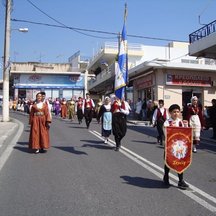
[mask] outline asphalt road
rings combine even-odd
[[[156,142],[156,129],[143,126],[128,125],[128,132],[123,141],[123,147],[120,152],[115,152],[113,148],[114,140],[112,135],[108,144],[104,144],[100,134],[100,126],[94,119],[88,131],[83,122],[80,126],[77,122],[71,122],[58,118],[54,118],[50,129],[51,147],[46,154],[31,154],[28,150],[28,143],[29,129],[27,116],[15,113],[11,116],[24,123],[24,131],[5,164],[0,173],[0,215],[5,216],[85,216],[157,216],[201,215],[208,216],[216,214],[216,168],[215,164],[216,150],[216,144],[206,142],[201,144],[197,154],[193,154],[193,163],[184,174],[184,178],[190,185],[190,189],[183,191],[177,188],[178,179],[176,173],[170,172],[172,187],[166,188],[162,184],[163,168],[163,150]]]

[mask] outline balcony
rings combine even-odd
[[[88,88],[91,92],[91,90],[100,91],[104,90],[105,91],[107,86],[109,86],[113,84],[114,80],[115,71],[116,63],[113,63],[113,64],[109,66],[105,69],[100,72],[97,76],[93,78],[88,81]]]
[[[216,20],[208,24],[194,32],[189,35],[189,39],[190,43],[189,48],[189,55],[199,57],[209,58],[216,59]]]

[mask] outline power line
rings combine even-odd
[[[20,22],[28,23],[32,24],[48,26],[50,27],[65,28],[73,30],[77,30],[81,31],[92,32],[102,34],[114,35],[118,36],[119,33],[103,31],[99,30],[95,30],[83,28],[79,28],[67,26],[58,25],[45,23],[32,21],[28,20],[12,19],[11,20],[11,21]],[[138,38],[145,39],[153,40],[168,41],[174,41],[185,42],[189,42],[187,41],[172,39],[160,38],[154,37],[150,37],[139,35],[135,35],[127,34],[128,37]],[[110,37],[106,39],[111,39]],[[97,37],[99,38],[101,38],[102,37]],[[94,36],[96,37],[98,36]]]
[[[63,23],[54,18],[42,10],[29,0],[25,0],[28,2],[34,7],[46,16],[57,23],[66,28],[68,28],[68,26],[67,26]],[[86,36],[97,38],[101,38],[101,37],[96,36],[87,34],[79,31],[77,28],[69,28],[72,30],[80,34],[82,34]],[[105,38],[103,38],[103,39],[107,39]]]
[[[62,26],[58,26],[56,25],[52,27],[64,27],[72,30],[78,33],[88,36],[92,37],[101,38],[101,37],[90,35],[82,32],[80,31],[85,31],[97,33],[110,34],[119,36],[117,35],[120,33],[115,33],[102,31],[94,30],[85,29],[70,27],[59,21],[51,16],[35,5],[32,1],[28,0],[25,0],[28,2],[34,7],[46,16],[53,20],[54,21],[61,25]],[[189,42],[187,41],[175,40],[171,39],[157,38],[153,37],[149,37],[134,35],[126,35],[129,37],[139,38],[146,39],[156,40],[165,41],[174,41],[185,42]],[[32,24],[40,24],[38,23],[33,23],[32,21]],[[51,25],[49,24],[49,26],[53,26]],[[107,38],[102,38],[105,39]],[[110,37],[109,39],[111,39]]]

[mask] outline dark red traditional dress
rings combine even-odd
[[[50,115],[49,112],[47,104],[40,102],[41,103],[36,103],[33,105],[32,105],[29,118],[29,123],[31,126],[30,134],[29,139],[29,148],[32,149],[47,149],[50,147],[49,132],[49,123],[51,123]]]

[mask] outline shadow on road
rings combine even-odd
[[[60,149],[60,150],[75,154],[80,155],[87,155],[87,153],[85,152],[76,150],[74,147],[63,146],[59,147],[56,146],[52,148]]]
[[[141,140],[131,140],[132,142],[144,144],[154,144],[154,145],[158,143],[156,142],[148,142]]]
[[[17,142],[18,145],[28,145],[28,142],[19,142],[21,141]]]
[[[152,179],[145,178],[139,177],[124,176],[120,176],[120,178],[121,178],[126,182],[122,182],[124,183],[132,185],[139,187],[148,188],[159,188],[164,189],[168,187],[164,186],[163,181]]]
[[[82,147],[90,147],[99,149],[108,150],[113,150],[113,147],[108,146],[104,144],[103,145],[103,141],[89,140],[79,140],[83,142],[87,142],[90,144],[83,144]]]
[[[30,154],[33,153],[33,151],[32,153],[28,147],[20,147],[16,146],[13,148],[22,152]]]

